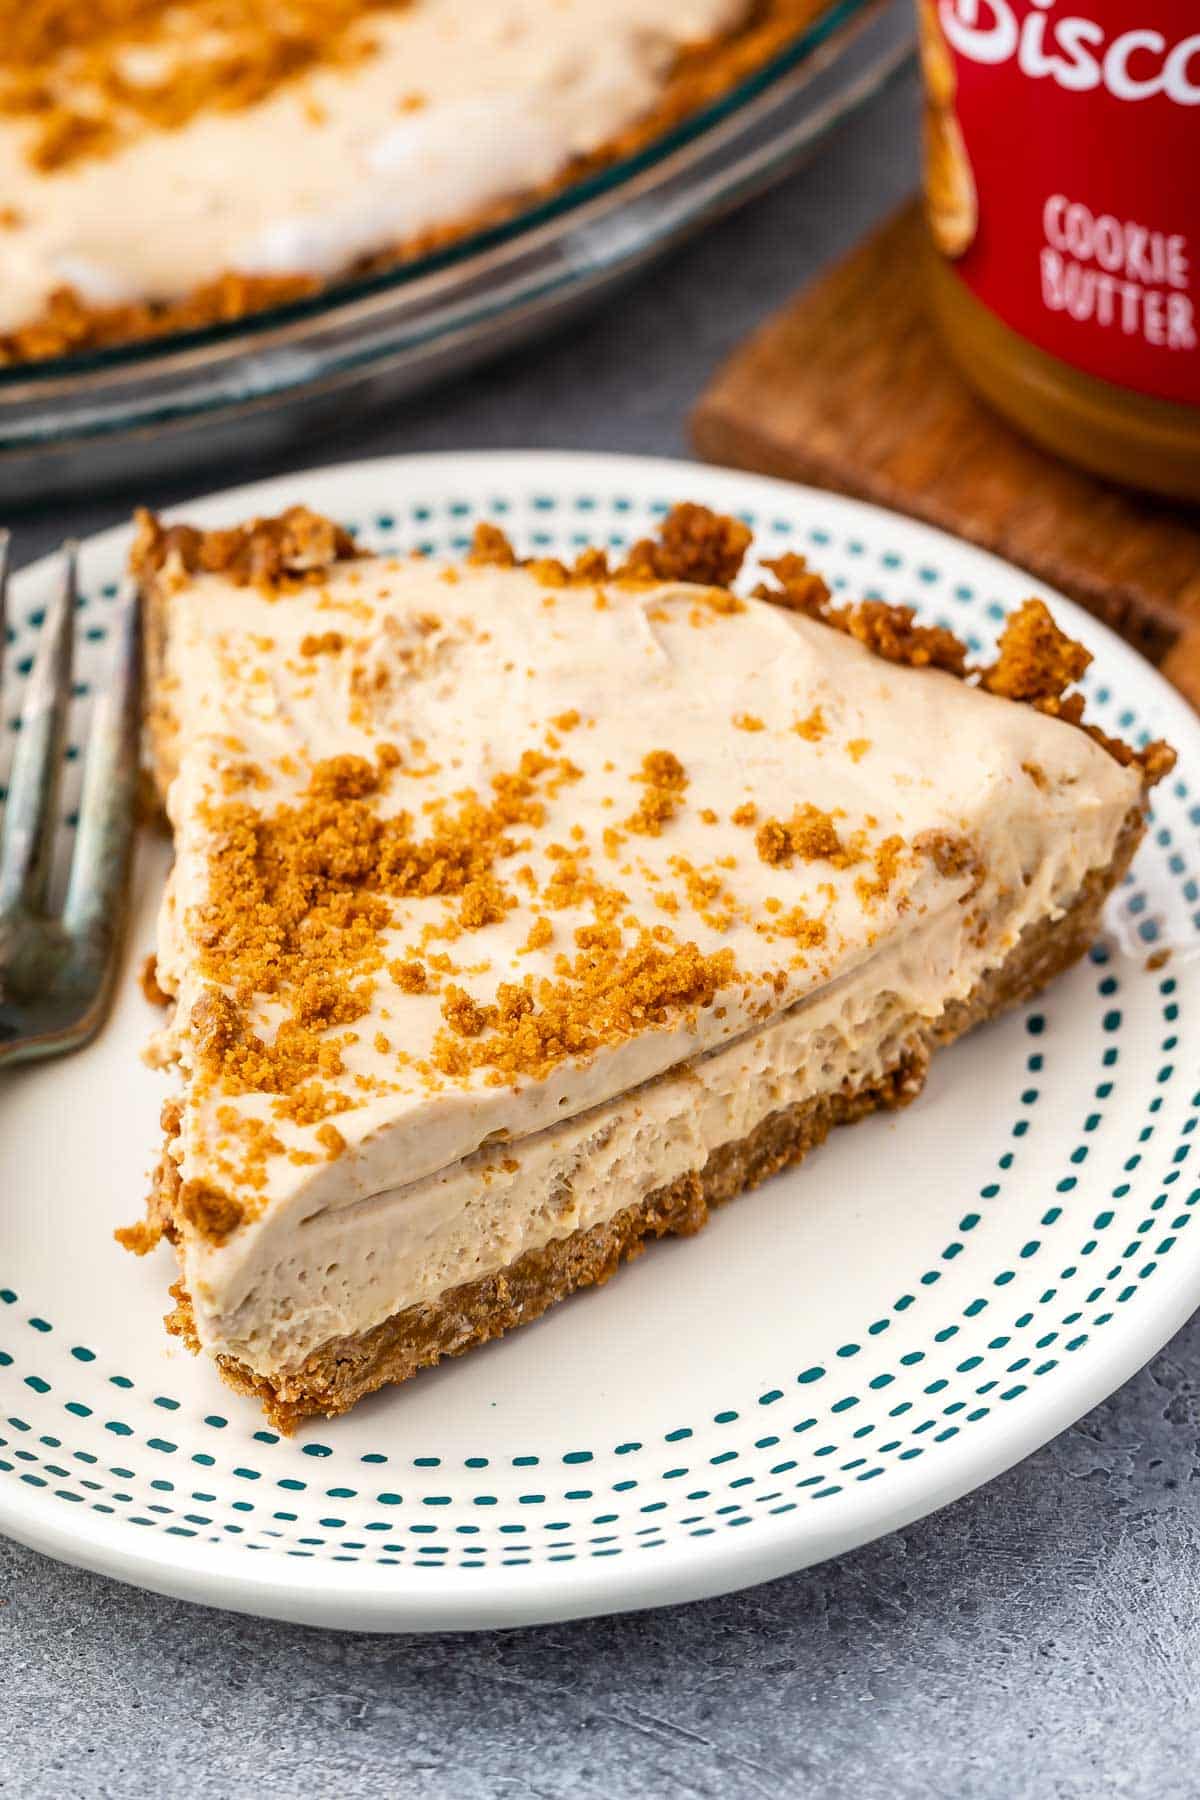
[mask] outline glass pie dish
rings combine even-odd
[[[913,41],[909,8],[896,0],[837,0],[794,42],[727,93],[639,151],[508,219],[383,273],[337,283],[312,297],[220,325],[0,370],[0,505],[172,475],[219,460],[281,451],[299,431],[315,432],[352,403],[356,417],[527,338],[597,299],[636,268],[784,175],[907,62]]]

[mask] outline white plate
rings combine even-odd
[[[698,1240],[659,1245],[606,1288],[577,1298],[512,1337],[285,1441],[161,1330],[169,1254],[134,1261],[112,1244],[111,1228],[137,1216],[154,1148],[162,1083],[137,1058],[153,1019],[130,976],[151,943],[166,846],[143,846],[125,979],[111,1024],[89,1051],[0,1082],[0,1527],[37,1549],[144,1586],[212,1604],[330,1626],[376,1629],[483,1628],[709,1596],[795,1569],[909,1522],[996,1475],[1098,1402],[1154,1353],[1200,1301],[1196,1128],[1200,1110],[1200,725],[1137,654],[1065,601],[1054,600],[1061,620],[1096,651],[1087,697],[1098,722],[1131,737],[1166,734],[1182,752],[1132,876],[1110,909],[1105,944],[1040,999],[942,1055],[915,1107],[841,1133],[802,1167],[722,1211]],[[628,458],[495,454],[386,460],[263,483],[185,508],[188,517],[220,523],[302,499],[359,526],[368,541],[458,550],[479,516],[499,517],[524,549],[627,542],[679,497],[742,512],[767,553],[798,547],[847,590],[915,603],[983,648],[1029,578],[935,531],[846,500],[736,474]],[[105,626],[127,536],[111,531],[84,548],[85,679],[103,679]],[[14,664],[27,660],[51,574],[40,564],[16,581]]]

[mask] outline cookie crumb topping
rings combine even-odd
[[[320,579],[335,563],[356,558],[359,554],[349,533],[329,519],[302,506],[296,506],[275,517],[260,518],[237,528],[201,530],[187,525],[167,525],[144,508],[135,513],[135,538],[130,557],[131,570],[143,583],[161,573],[176,581],[199,574],[219,574],[238,586],[252,586],[271,594]]]

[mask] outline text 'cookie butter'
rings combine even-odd
[[[1200,17],[1193,0],[918,0],[926,97],[924,147],[935,309],[948,349],[982,395],[1042,445],[1099,474],[1178,498],[1200,499]]]

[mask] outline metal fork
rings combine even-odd
[[[139,741],[140,607],[134,592],[122,601],[111,680],[92,711],[79,817],[64,902],[57,916],[49,910],[52,865],[72,682],[77,594],[77,546],[63,547],[57,591],[46,613],[26,693],[0,836],[0,1065],[54,1056],[84,1045],[102,1024],[110,997],[127,902],[129,865],[137,789]],[[10,535],[0,531],[0,689],[2,693]]]

